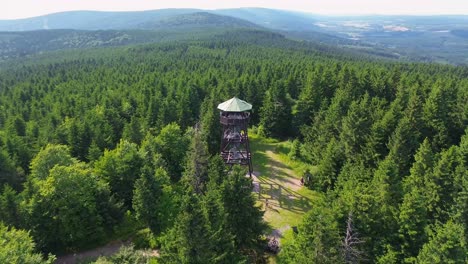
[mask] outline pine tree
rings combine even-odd
[[[175,222],[174,226],[164,237],[162,241],[161,254],[160,259],[161,263],[186,263],[201,264],[210,263],[214,256],[211,250],[211,244],[209,228],[201,207],[200,198],[189,189],[187,194],[185,196],[180,213]]]
[[[129,141],[133,143],[140,144],[143,138],[143,135],[141,129],[140,120],[132,115],[130,122],[130,123],[125,124],[125,126],[122,134],[122,138]]]
[[[412,124],[407,117],[403,117],[400,121],[396,129],[391,137],[389,141],[389,147],[390,151],[389,154],[395,161],[399,167],[399,172],[403,175],[407,174],[414,159],[414,155],[419,145],[420,133],[412,128]]]
[[[212,95],[204,101],[201,107],[200,122],[200,130],[202,140],[207,144],[209,154],[213,155],[218,153],[220,149],[221,128],[219,122],[219,115],[217,110],[215,106],[214,98],[217,98]]]
[[[427,236],[425,229],[428,224],[428,214],[427,209],[428,207],[427,200],[423,195],[419,189],[414,189],[409,193],[405,194],[402,204],[400,207],[399,222],[400,229],[399,230],[399,234],[402,241],[401,244],[401,249],[402,255],[405,260],[410,262],[414,260],[422,246],[427,240]]]
[[[6,184],[8,184],[15,187],[16,188],[20,187],[20,184],[22,180],[16,172],[16,170],[14,162],[10,157],[7,151],[5,151],[0,145],[0,188]]]
[[[197,128],[191,131],[192,137],[185,168],[184,175],[184,179],[194,190],[198,194],[203,194],[206,190],[206,186],[208,179],[208,163],[209,157],[207,148],[206,143],[202,140],[202,136],[199,129]]]
[[[456,185],[457,181],[457,169],[461,161],[457,146],[452,146],[451,148],[441,153],[440,159],[434,167],[433,173],[431,174],[430,187],[427,186],[424,188],[426,192],[429,192],[429,210],[434,218],[442,222],[446,222],[449,218],[451,207],[453,206],[454,200],[460,190]]]
[[[210,250],[214,253],[214,256],[210,263],[243,263],[246,259],[238,251],[235,245],[235,235],[231,233],[228,227],[228,215],[224,206],[221,187],[223,182],[227,176],[225,172],[217,166],[221,164],[224,169],[224,164],[218,162],[222,160],[217,156],[212,159],[210,163],[209,176],[209,180],[206,193],[203,197],[203,208],[205,216],[208,222],[210,235],[211,246]]]
[[[260,123],[266,136],[271,136],[275,137],[284,138],[291,135],[290,126],[291,126],[292,114],[291,104],[287,94],[285,86],[282,82],[277,82],[269,89],[266,95],[264,100],[263,105],[260,111]]]
[[[434,149],[438,151],[444,148],[446,148],[455,143],[460,137],[463,132],[463,127],[459,127],[456,120],[454,120],[455,116],[452,112],[456,106],[456,89],[453,83],[440,80],[438,80],[432,88],[423,108],[423,117],[429,128],[429,133],[432,137],[431,141],[434,147]]]
[[[233,168],[221,187],[225,211],[227,215],[227,228],[235,237],[235,246],[245,254],[249,254],[250,252],[259,250],[260,238],[266,229],[266,225],[263,220],[263,212],[255,204],[255,200],[251,191],[251,179],[245,176],[245,170],[237,166]]]
[[[135,211],[137,219],[138,219],[145,223],[150,229],[153,234],[158,235],[162,230],[162,226],[161,224],[163,215],[161,203],[161,199],[163,194],[163,185],[170,182],[166,172],[161,168],[157,169],[154,174],[149,166],[142,167],[142,173],[139,179],[135,183],[135,187],[133,195],[133,208]]]
[[[442,226],[436,226],[435,230],[428,243],[423,246],[417,257],[416,263],[466,263],[468,259],[468,247],[466,239],[465,229],[460,225],[449,221]]]
[[[429,140],[426,138],[420,146],[415,156],[415,161],[412,165],[410,172],[410,176],[406,178],[403,182],[403,187],[405,192],[409,192],[414,188],[418,188],[423,189],[426,183],[430,178],[431,173],[432,175],[433,166],[435,158]]]
[[[5,185],[0,196],[0,221],[9,226],[17,226],[15,227],[21,226],[22,220],[20,217],[20,211],[19,204],[21,200],[19,196],[9,185]]]
[[[331,210],[325,207],[325,205],[317,204],[304,216],[303,221],[298,227],[298,234],[294,236],[294,239],[284,246],[279,256],[282,263],[300,264],[313,263],[343,263],[341,252],[340,234],[337,221]]]
[[[316,190],[322,191],[333,190],[335,186],[338,175],[346,160],[343,154],[342,148],[339,142],[333,138],[332,138],[326,147],[321,161],[318,166],[318,173],[311,183],[311,187]]]
[[[369,97],[367,93],[360,101],[353,101],[350,106],[347,115],[343,118],[340,139],[343,144],[346,157],[352,160],[357,160],[360,156],[363,146],[365,146],[365,139],[368,135],[370,130],[369,129],[372,123],[368,110],[370,106],[369,103]]]

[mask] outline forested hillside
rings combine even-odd
[[[64,29],[41,30],[29,31],[7,32],[0,32],[0,62],[14,59],[27,57],[36,54],[52,51],[72,49],[81,49],[101,47],[122,46],[134,44],[163,42],[212,38],[217,35],[229,31],[247,29],[260,29],[260,27],[245,20],[203,12],[180,15],[175,15],[167,18],[151,19],[146,20],[139,25],[137,29],[117,30],[86,30]]]
[[[406,61],[431,62],[446,64],[468,65],[468,45],[466,39],[468,27],[468,15],[442,15],[420,16],[396,15],[366,15],[356,16],[342,15],[334,16],[265,8],[245,8],[219,9],[213,10],[168,8],[156,10],[117,12],[89,11],[73,11],[49,14],[36,17],[12,20],[0,20],[0,55],[4,44],[10,49],[16,46],[7,40],[19,40],[20,46],[24,40],[34,43],[37,48],[37,39],[28,40],[28,31],[32,31],[35,38],[43,39],[33,31],[52,30],[52,34],[43,32],[44,36],[56,34],[55,30],[78,30],[80,34],[71,39],[59,39],[51,45],[56,47],[62,44],[66,49],[71,43],[77,49],[76,43],[83,44],[89,42],[90,46],[104,46],[142,42],[142,35],[151,35],[155,32],[140,32],[135,37],[134,30],[163,30],[167,31],[205,27],[209,29],[220,28],[263,28],[293,38],[362,51],[382,54]],[[146,42],[154,42],[149,40],[160,39],[161,35],[150,38],[146,38]],[[123,39],[108,36],[125,34]],[[97,30],[101,32],[81,32]]]
[[[468,259],[468,68],[426,64],[405,64],[360,58],[339,50],[290,41],[277,34],[254,31],[223,34],[213,39],[95,50],[89,53],[62,52],[54,59],[45,59],[0,71],[0,209],[0,242],[16,250],[6,255],[0,246],[0,263],[16,258],[20,263],[42,263],[39,253],[57,255],[99,245],[130,233],[143,249],[149,247],[159,249],[158,263],[264,263],[266,225],[251,193],[251,183],[244,170],[236,167],[228,174],[218,156],[220,133],[217,104],[235,96],[253,104],[251,124],[261,136],[294,140],[293,157],[318,168],[307,183],[321,198],[304,217],[303,222],[282,247],[278,257],[279,263],[465,263]],[[127,252],[133,263],[146,263],[148,256]],[[14,243],[20,239],[25,241],[21,251]],[[135,233],[144,228],[150,228],[143,236]]]

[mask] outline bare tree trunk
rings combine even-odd
[[[344,239],[342,243],[343,249],[343,256],[346,263],[352,264],[361,262],[363,259],[363,252],[358,249],[358,245],[363,243],[358,236],[358,232],[354,229],[353,222],[353,217],[352,212],[349,212],[347,221],[347,225],[346,234]]]

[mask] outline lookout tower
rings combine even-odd
[[[237,164],[247,166],[249,167],[249,175],[251,176],[253,169],[252,170],[251,154],[248,135],[247,131],[250,114],[248,111],[252,109],[252,105],[235,97],[218,105],[218,109],[221,110],[220,117],[220,122],[223,129],[221,141],[221,155],[225,163],[232,166]]]

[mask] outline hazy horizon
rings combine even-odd
[[[245,1],[245,0],[219,2],[211,0],[207,0],[199,1],[195,3],[183,0],[175,0],[168,3],[162,3],[146,0],[140,0],[112,2],[108,0],[99,1],[87,0],[68,2],[57,0],[18,0],[4,3],[4,7],[0,11],[0,20],[9,20],[35,17],[54,13],[72,11],[143,11],[173,8],[191,8],[209,10],[217,9],[240,8],[250,7],[251,8],[264,8],[277,9],[302,12],[321,15],[351,15],[355,16],[370,15],[414,15],[418,16],[431,15],[468,15],[468,2],[464,3],[453,0],[440,1],[434,0],[425,1],[381,0],[353,0],[344,2],[337,0],[332,0],[302,1],[294,0],[286,2],[275,0],[266,2],[258,0]]]

